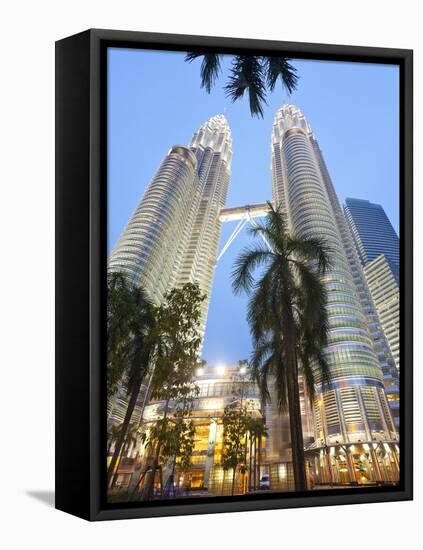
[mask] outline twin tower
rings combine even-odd
[[[328,292],[329,335],[325,353],[331,369],[331,384],[318,393],[312,413],[312,439],[317,448],[357,442],[390,442],[393,446],[398,437],[384,389],[383,374],[390,362],[388,348],[371,299],[353,240],[319,147],[303,114],[296,106],[286,104],[276,112],[272,134],[272,200],[275,205],[281,205],[286,215],[290,231],[304,237],[311,236],[323,238],[333,252],[331,269],[322,277]],[[202,309],[202,330],[204,334],[222,223],[221,212],[225,207],[230,175],[232,152],[231,130],[224,115],[217,115],[205,122],[193,136],[189,147],[175,146],[170,149],[141,199],[109,258],[109,271],[123,271],[133,283],[142,285],[151,298],[159,303],[170,288],[189,282],[197,282],[207,297]],[[282,434],[275,411],[269,411],[269,460],[280,460],[284,451],[284,441],[279,441]]]

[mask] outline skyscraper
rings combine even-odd
[[[381,323],[398,371],[400,367],[400,358],[399,339],[400,335],[399,324],[399,303],[400,303],[398,278],[395,275],[395,265],[382,254],[365,265],[364,270],[372,296],[376,306]]]
[[[362,265],[364,266],[382,254],[390,261],[397,277],[399,274],[399,239],[390,221],[381,205],[373,203],[367,200],[351,198],[346,198],[344,211],[352,232]]]
[[[134,285],[142,285],[152,300],[159,304],[174,282],[185,251],[197,209],[201,192],[200,183],[197,173],[197,158],[188,148],[181,146],[174,146],[168,152],[146,190],[113,250],[109,259],[108,272],[122,271]]]
[[[358,269],[353,260],[352,248],[348,243],[345,221],[322,155],[308,123],[301,111],[293,105],[284,105],[275,115],[272,137],[272,180],[273,202],[284,209],[290,231],[304,237],[319,237],[324,239],[331,251],[331,267],[322,277],[328,293],[329,335],[325,355],[330,367],[331,377],[330,384],[324,386],[316,371],[318,393],[314,403],[315,441],[310,448],[310,460],[320,481],[360,483],[382,479],[383,449],[378,453],[375,442],[388,448],[390,453],[395,453],[397,436],[385,393],[382,371],[361,299],[354,271]],[[396,462],[390,475],[397,476]]]
[[[175,282],[176,286],[180,286],[187,282],[197,282],[207,297],[202,304],[202,332],[204,336],[212,284],[216,263],[222,223],[219,218],[219,213],[225,206],[230,176],[230,168],[232,156],[232,144],[231,133],[226,118],[222,115],[217,115],[205,122],[193,136],[190,147],[197,160],[197,172],[201,191],[198,205],[195,210],[193,225],[189,230],[189,237],[186,248],[181,256],[181,260]]]
[[[375,305],[384,336],[393,359],[392,364],[384,370],[387,395],[391,409],[393,413],[397,427],[399,426],[399,408],[398,404],[399,394],[399,334],[399,239],[393,227],[381,205],[360,199],[348,198],[344,207],[344,212],[354,239],[355,246],[363,267],[372,299]]]
[[[232,153],[231,131],[224,115],[217,115],[206,121],[193,136],[190,147],[175,146],[170,149],[145,192],[113,250],[109,260],[109,271],[123,271],[134,284],[142,285],[153,300],[159,303],[170,288],[189,282],[197,282],[207,297],[202,306],[202,328],[204,332],[221,228],[219,212],[225,205],[229,182]]]
[[[396,429],[399,429],[399,378],[394,358],[379,316],[379,311],[374,299],[372,291],[369,286],[365,272],[362,267],[351,229],[345,217],[338,199],[328,170],[317,141],[312,137],[311,139],[326,186],[335,216],[342,241],[347,256],[362,308],[373,343],[373,347],[382,370],[385,391]]]
[[[229,182],[232,153],[231,131],[224,115],[217,115],[206,121],[193,136],[190,147],[177,145],[170,149],[147,188],[110,255],[108,266],[109,272],[123,272],[133,284],[142,286],[154,302],[159,304],[170,289],[188,282],[197,282],[206,297],[202,304],[201,330],[204,335],[221,227],[219,212],[225,205]],[[109,405],[109,420],[121,418],[126,405],[126,399],[120,390]],[[142,386],[137,412],[148,401],[147,388]]]

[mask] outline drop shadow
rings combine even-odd
[[[52,507],[56,506],[55,505],[55,493],[53,490],[47,491],[49,490],[27,490],[25,494],[41,502],[47,506]]]

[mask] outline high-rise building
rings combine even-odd
[[[400,359],[399,338],[400,334],[399,325],[399,305],[400,301],[399,292],[399,282],[393,262],[389,260],[382,254],[373,260],[367,263],[364,269],[370,290],[387,340],[398,370],[400,366]]]
[[[197,170],[197,158],[188,148],[181,146],[173,146],[167,154],[146,190],[113,250],[109,259],[108,272],[122,271],[134,285],[142,285],[150,298],[159,304],[176,277],[189,237],[197,209],[201,190]]]
[[[159,304],[170,288],[189,282],[197,282],[207,297],[202,306],[202,328],[204,332],[220,236],[221,224],[218,213],[225,205],[229,182],[232,153],[232,144],[230,128],[224,115],[217,115],[206,121],[193,136],[190,147],[173,146],[167,154],[145,192],[111,254],[108,267],[109,271],[123,271],[134,284],[142,285],[151,298]]]
[[[190,146],[175,146],[170,149],[147,188],[109,257],[108,272],[123,272],[133,284],[142,286],[153,301],[159,304],[170,289],[188,282],[197,282],[206,297],[202,304],[201,330],[204,335],[221,228],[219,214],[225,205],[229,182],[232,153],[231,131],[224,115],[217,115],[206,121],[193,136]],[[120,394],[110,401],[109,421],[117,421],[123,416],[126,405],[126,398]],[[144,404],[146,388],[143,386],[139,401]]]
[[[399,239],[391,223],[381,205],[364,200],[352,198],[347,198],[344,208],[345,216],[354,239],[355,246],[365,273],[372,300],[375,304],[384,339],[387,343],[392,360],[388,359],[388,366],[384,370],[385,385],[389,402],[397,428],[399,427],[399,336]],[[387,291],[389,295],[384,296],[381,288]]]
[[[389,405],[396,429],[399,430],[399,377],[394,358],[378,314],[378,310],[367,282],[365,273],[362,267],[350,226],[345,218],[322,154],[317,141],[312,137],[311,139],[326,186],[343,244],[350,266],[361,304],[373,342],[373,346],[377,356],[382,371],[385,390]]]
[[[204,334],[211,292],[212,283],[215,269],[222,224],[219,218],[219,213],[225,206],[230,176],[230,168],[232,156],[232,142],[230,129],[224,115],[217,115],[205,122],[193,136],[190,147],[197,160],[197,172],[201,191],[192,226],[189,230],[189,237],[186,248],[181,256],[181,260],[174,284],[180,286],[187,282],[197,282],[207,297],[202,304],[202,334]]]
[[[352,232],[357,249],[362,265],[364,266],[382,254],[390,261],[396,276],[399,276],[399,239],[390,221],[381,205],[370,202],[371,201],[352,198],[347,198],[345,202],[344,211]]]
[[[232,473],[224,471],[222,467],[223,435],[223,417],[226,407],[242,405],[251,417],[257,419],[261,418],[261,404],[259,387],[249,378],[247,371],[238,365],[207,365],[198,369],[195,379],[199,393],[195,397],[190,415],[195,427],[195,441],[190,467],[176,475],[175,484],[181,489],[188,484],[191,489],[207,489],[210,494],[218,495],[231,494]],[[247,464],[251,458],[250,485],[255,477],[255,485],[259,486],[261,475],[264,470],[264,435],[247,449]],[[147,431],[163,416],[164,402],[152,400],[146,408],[144,416],[144,427]],[[243,473],[238,471],[235,480],[236,489],[235,494],[240,494],[246,492]],[[148,449],[144,446],[140,453],[143,458],[147,458]],[[169,471],[164,468],[163,477],[167,479]],[[285,489],[292,489],[287,479]],[[173,405],[171,401],[169,410],[173,411]],[[255,469],[252,460],[256,456]]]
[[[324,352],[330,367],[331,379],[329,385],[323,385],[316,370],[318,390],[314,405],[315,441],[309,448],[309,465],[319,483],[366,483],[388,479],[393,481],[398,478],[397,434],[386,397],[382,370],[357,283],[358,277],[365,281],[362,273],[353,273],[361,268],[353,259],[352,246],[348,244],[346,225],[322,155],[308,123],[301,111],[293,105],[284,105],[275,115],[272,137],[272,178],[273,202],[284,210],[290,231],[303,237],[321,237],[331,250],[331,267],[322,277],[328,293],[328,309],[329,325],[328,344]]]

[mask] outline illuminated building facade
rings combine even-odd
[[[345,216],[354,240],[355,247],[364,271],[367,286],[370,292],[371,299],[374,304],[377,315],[387,360],[383,366],[385,388],[390,407],[397,429],[399,429],[399,370],[400,366],[399,341],[400,336],[399,325],[399,239],[390,221],[381,205],[366,200],[347,198],[344,207]]]
[[[229,184],[232,153],[232,142],[230,128],[224,115],[216,115],[208,120],[194,133],[189,147],[177,145],[170,149],[150,183],[111,253],[108,264],[108,272],[123,272],[131,283],[143,286],[148,296],[158,305],[170,289],[188,282],[197,282],[206,298],[202,303],[201,331],[203,336],[205,328],[221,230],[220,211],[224,208]],[[121,392],[109,402],[109,423],[118,422],[122,417],[126,408],[126,397]],[[136,411],[138,415],[142,410],[147,388],[143,387]]]
[[[232,471],[224,472],[221,466],[221,462],[223,446],[223,430],[222,419],[225,407],[242,404],[249,412],[252,418],[261,418],[261,405],[258,387],[249,380],[246,370],[238,365],[216,365],[198,369],[195,381],[199,389],[198,395],[194,400],[191,416],[195,424],[195,445],[192,457],[191,466],[187,471],[181,472],[176,471],[175,483],[177,490],[183,491],[184,487],[188,486],[191,490],[200,492],[205,491],[212,495],[230,494],[232,483]],[[264,439],[256,447],[247,448],[246,460],[251,466],[246,474],[236,473],[235,494],[247,493],[249,483],[259,485],[261,475],[265,469],[265,448]],[[145,409],[143,426],[147,433],[150,428],[163,415],[164,405],[163,401],[151,401]],[[168,479],[169,473],[165,467],[163,475],[164,480]],[[141,457],[147,453],[147,448],[142,448]],[[253,456],[256,458],[254,467]],[[252,457],[250,464],[250,452]]]
[[[398,436],[387,401],[381,364],[375,349],[375,329],[372,334],[357,284],[359,276],[365,281],[352,255],[352,245],[348,246],[345,221],[322,155],[308,123],[301,111],[293,105],[284,105],[275,116],[272,137],[272,180],[273,202],[284,210],[290,231],[303,237],[321,237],[331,250],[331,267],[322,277],[328,293],[329,336],[325,356],[330,366],[331,378],[330,384],[323,387],[317,371],[316,376],[318,393],[314,403],[314,442],[308,446],[308,469],[314,483],[347,483],[354,484],[397,481],[399,473],[397,440]],[[282,422],[274,417],[269,422]]]
[[[197,162],[198,183],[201,190],[199,201],[196,207],[192,225],[189,225],[189,236],[186,248],[181,255],[181,259],[174,285],[178,287],[187,282],[197,282],[207,298],[202,303],[202,310],[201,331],[204,336],[213,278],[215,269],[222,224],[219,215],[225,205],[230,177],[230,168],[232,156],[232,143],[231,134],[225,115],[217,115],[205,122],[193,136],[190,146],[190,151],[195,155]]]
[[[379,315],[380,320],[398,370],[400,367],[400,332],[399,323],[400,311],[399,280],[395,273],[395,265],[393,269],[393,263],[382,254],[367,264],[364,269],[370,290]]]
[[[232,156],[231,132],[226,119],[223,115],[216,115],[205,122],[193,136],[189,147],[175,146],[170,149],[146,190],[110,256],[108,267],[109,272],[120,271],[125,273],[130,281],[137,285],[141,285],[156,303],[160,303],[167,292],[173,287],[178,287],[188,282],[197,282],[207,297],[202,304],[202,331],[205,327],[221,229],[219,214],[225,205],[230,177],[230,167]]]

